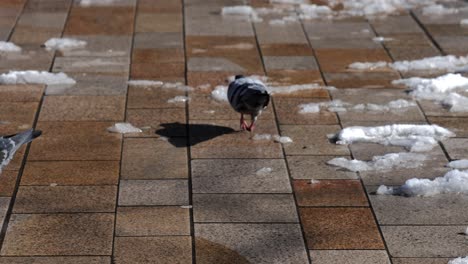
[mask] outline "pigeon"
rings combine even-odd
[[[241,114],[240,123],[240,129],[253,132],[257,118],[261,114],[262,110],[266,108],[270,100],[270,95],[266,89],[265,85],[261,81],[239,75],[236,75],[234,81],[229,84],[228,91],[228,100],[234,110]],[[248,126],[244,119],[244,114],[247,114],[251,116],[251,124]]]
[[[0,137],[0,174],[3,168],[10,162],[13,157],[15,153],[22,145],[30,142],[34,139],[40,136],[42,132],[38,130],[31,129],[14,135]]]

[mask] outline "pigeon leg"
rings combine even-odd
[[[245,120],[244,121],[244,116],[245,115],[241,114],[240,125],[240,129],[243,130],[248,130],[248,126]]]
[[[255,123],[257,119],[257,116],[253,116],[252,114],[251,122],[250,126],[247,127],[247,130],[251,132],[251,134],[252,134],[255,127]]]

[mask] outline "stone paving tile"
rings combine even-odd
[[[309,44],[300,23],[295,22],[280,26],[272,26],[267,22],[262,22],[260,23],[255,23],[255,29],[259,44]]]
[[[464,137],[462,138],[468,137],[468,119],[462,118],[437,117],[428,117],[428,121],[432,124],[435,124],[443,127],[448,129],[456,134],[456,137]]]
[[[451,259],[447,258],[392,258],[392,260],[393,264],[446,264]]]
[[[316,58],[321,67],[324,72],[342,72],[347,70],[349,64],[356,62],[372,62],[383,61],[392,62],[385,50],[382,48],[380,49],[351,49],[347,50],[337,49],[316,49]]]
[[[261,51],[263,56],[313,56],[313,52],[311,48],[308,44],[308,43],[299,44],[295,43],[274,43],[272,44],[260,44]]]
[[[309,249],[384,249],[384,245],[370,208],[300,208],[300,214]]]
[[[111,258],[103,256],[101,257],[84,256],[78,257],[70,256],[72,257],[63,257],[57,256],[59,257],[0,257],[0,264],[28,264],[32,263],[37,264],[60,264],[64,263],[73,264],[111,264]]]
[[[187,66],[189,71],[205,71],[209,72],[214,71],[227,71],[242,72],[240,73],[246,72],[246,69],[239,65],[225,58],[209,57],[204,58],[202,57],[193,57],[188,59]]]
[[[381,35],[386,36],[386,34],[405,33],[413,33],[411,34],[423,33],[423,31],[416,21],[414,20],[412,16],[408,15],[400,15],[398,16],[390,16],[383,20],[377,19],[372,19],[371,22],[372,26],[375,30],[375,31]]]
[[[58,52],[58,56],[68,56],[91,57],[118,57],[129,56],[131,48],[132,42],[132,37],[125,35],[120,36],[94,35],[65,35],[64,37],[77,39],[81,40],[86,41],[86,46],[83,48],[71,49]]]
[[[73,255],[77,256],[82,255],[110,255],[112,252],[112,242],[114,215],[101,213],[99,214],[13,214],[11,217],[4,242],[0,254],[3,256],[32,256]]]
[[[326,164],[326,162],[339,156],[286,156],[289,167],[290,172],[293,179],[313,179],[317,180],[328,179],[358,179],[358,175],[354,172],[346,171],[336,167],[331,166]],[[312,170],[309,168],[315,168]]]
[[[28,156],[28,160],[38,161],[51,160],[57,161],[62,160],[66,161],[69,160],[73,161],[82,160],[120,160],[121,144],[122,135],[107,132],[107,128],[115,124],[111,122],[39,122],[36,128],[43,132],[42,137],[37,138],[32,145]]]
[[[191,169],[192,167],[192,187],[193,193],[291,193],[291,189],[285,164],[283,160],[241,159],[216,159],[214,160],[192,160]],[[264,174],[256,172],[263,168],[272,168],[272,172]]]
[[[182,32],[183,26],[182,24],[183,20],[181,12],[175,13],[138,13],[136,20],[135,32],[139,33],[146,32]]]
[[[318,70],[318,65],[313,56],[264,56],[263,58],[267,72],[271,70],[280,70],[284,69],[301,70]]]
[[[310,21],[304,21],[304,27],[306,32],[310,39],[319,38],[338,38],[336,37],[345,38],[371,38],[375,36],[371,27],[368,22],[351,22],[347,21],[343,22],[337,21],[324,22]]]
[[[187,209],[176,207],[120,207],[117,209],[116,220],[116,236],[157,236],[180,235],[190,235],[190,227],[189,210]]]
[[[468,213],[463,209],[468,201],[468,197],[463,195],[443,194],[432,197],[406,197],[386,195],[370,195],[369,197],[377,219],[380,225],[460,225],[467,224],[468,220]]]
[[[420,101],[420,104],[424,112],[427,116],[444,117],[468,117],[468,113],[464,112],[452,112],[441,104],[435,102],[427,101]]]
[[[188,178],[187,148],[183,147],[176,147],[166,140],[147,138],[149,139],[128,139],[127,137],[124,141],[121,165],[121,179],[134,180],[167,179]],[[172,141],[177,141],[181,145],[186,145],[186,141],[184,138],[178,139],[172,139]]]
[[[307,84],[314,83],[318,85],[324,85],[322,77],[320,72],[315,70],[276,70],[268,72],[268,76],[272,82],[276,82],[281,85]],[[313,89],[305,90],[297,92],[293,92],[290,94],[276,94],[275,97],[307,97],[330,98],[327,90],[317,88],[319,89]]]
[[[115,237],[115,250],[114,257],[116,263],[126,264],[141,263],[154,263],[169,264],[176,263],[185,264],[192,263],[192,257],[191,240],[189,236],[166,236],[162,237]]]
[[[278,121],[280,125],[331,125],[338,124],[338,119],[335,113],[327,111],[322,111],[318,113],[299,113],[301,104],[316,103],[330,101],[326,99],[315,99],[293,98],[274,98],[275,111]]]
[[[333,86],[337,88],[398,88],[393,85],[392,81],[401,77],[395,72],[337,72],[332,72],[330,73],[324,73],[324,77],[328,85]]]
[[[173,89],[167,89],[155,86],[147,87],[130,86],[128,93],[127,109],[140,108],[140,109],[153,108],[175,108],[179,107],[182,108],[186,106],[179,104],[168,103],[167,101],[172,98],[179,95],[185,95],[184,91]]]
[[[277,143],[272,140],[254,140],[250,139],[250,133],[246,131],[239,131],[239,120],[197,120],[191,122],[189,126],[190,134],[189,143],[191,147],[191,156],[196,159],[201,158],[282,158],[281,144]],[[259,120],[254,134],[277,134],[277,128],[273,120]]]
[[[406,47],[391,47],[390,46],[389,51],[391,55],[394,60],[402,61],[403,60],[416,60],[440,55],[440,53],[435,47],[431,47],[419,48],[415,49],[411,47],[410,48]]]
[[[67,12],[68,9],[72,1],[70,0],[63,1],[51,0],[46,1],[42,0],[33,0],[31,1],[27,1],[27,3],[25,4],[23,12],[25,13],[36,12]]]
[[[339,49],[343,50],[356,49],[381,49],[382,45],[374,41],[370,38],[318,38],[312,37],[310,40],[311,46],[315,49]]]
[[[182,125],[186,123],[186,116],[185,109],[181,108],[162,108],[160,109],[128,109],[127,112],[126,121],[137,127],[142,128],[143,133],[131,133],[125,134],[125,137],[157,137],[156,131],[163,129],[168,129],[170,132],[168,136],[173,137],[182,137],[187,136],[186,125]],[[169,124],[179,123],[180,125],[171,125]]]
[[[74,95],[111,96],[125,96],[127,92],[127,76],[119,75],[87,74],[89,73],[74,73],[70,74],[66,74],[77,82],[74,86],[64,86],[58,85],[48,86],[46,90],[46,95]]]
[[[21,45],[22,49],[22,53],[8,53],[2,55],[2,60],[0,60],[0,71],[6,73],[12,70],[40,70],[49,71],[51,65],[53,61],[53,52],[48,51],[35,45]],[[19,45],[21,43],[14,42]]]
[[[119,171],[120,165],[118,161],[45,161],[37,162],[29,161],[26,164],[21,180],[20,184],[25,186],[32,185],[40,185],[49,186],[52,184],[56,184],[60,186],[65,186],[70,185],[74,186],[81,185],[117,185],[119,177]]]
[[[11,199],[10,197],[1,197],[0,200],[0,224],[3,226],[5,219],[7,215],[7,211],[8,211]],[[0,262],[1,264],[1,260]]]
[[[281,125],[280,128],[282,135],[290,137],[293,141],[293,143],[283,145],[285,151],[287,155],[350,155],[347,146],[331,143],[327,137],[328,134],[336,134],[341,128],[336,125],[311,125],[307,126],[303,125]]]
[[[16,186],[17,179],[19,172],[15,170],[6,170],[1,173],[0,174],[0,197],[12,197],[14,193]]]
[[[0,120],[5,121],[12,123],[27,124],[32,124],[35,118],[36,112],[38,108],[38,102],[1,102],[0,107]]]
[[[189,201],[188,184],[187,180],[122,180],[120,184],[119,193],[119,205],[126,206],[151,205],[188,205]]]
[[[185,65],[182,63],[133,63],[131,67],[131,79],[145,79],[154,80],[175,79],[184,78],[185,70]]]
[[[60,37],[61,33],[67,17],[67,12],[32,12],[28,13],[26,12],[21,15],[17,23],[11,36],[10,41],[11,41],[17,44],[42,44],[49,39],[53,37]]]
[[[178,32],[149,32],[145,33],[136,33],[134,37],[134,43],[133,49],[160,49],[173,48],[184,49],[184,44],[183,35]]]
[[[349,264],[389,264],[391,263],[388,256],[386,251],[382,250],[310,250],[311,259],[314,264],[344,263]]]
[[[195,224],[196,263],[239,263],[243,264],[250,263],[308,263],[307,256],[301,234],[300,226],[295,224]],[[249,237],[249,239],[244,238]]]
[[[436,41],[440,46],[445,53],[450,54],[461,56],[465,56],[468,51],[468,48],[463,45],[460,45],[460,43],[466,43],[467,40],[468,42],[468,36],[464,35],[466,36],[436,36],[434,37]]]
[[[74,6],[69,14],[64,34],[67,35],[128,35],[132,34],[134,25],[134,8],[130,7],[101,7],[97,6],[89,7],[82,7]],[[108,22],[112,20],[112,24]]]
[[[39,119],[41,121],[123,121],[124,117],[125,97],[121,96],[45,96]]]
[[[128,76],[130,60],[129,57],[65,57],[57,57],[54,62],[53,71],[56,72],[60,72],[75,73],[73,72],[86,73],[101,74],[120,73]]]
[[[468,149],[466,148],[468,143],[468,139],[462,138],[450,138],[442,143],[449,156],[451,160],[462,159],[466,159],[468,156]]]
[[[61,213],[68,212],[72,213],[85,212],[114,212],[116,202],[117,186],[21,186],[17,192],[13,213]]]
[[[282,222],[286,223],[291,222],[299,222],[293,196],[289,194],[193,194],[193,201],[194,223],[211,222]]]
[[[152,63],[156,62],[167,63],[172,63],[174,62],[183,63],[185,59],[184,56],[184,50],[180,48],[170,48],[154,49],[147,48],[143,49],[133,49],[132,54],[132,63]]]
[[[38,102],[40,101],[45,88],[44,85],[0,85],[0,102]]]
[[[468,254],[468,250],[466,246],[466,236],[459,234],[464,232],[467,226],[380,226],[387,245],[389,252],[392,257],[440,257],[453,258],[461,256],[465,256]]]
[[[307,180],[294,180],[293,185],[296,196],[298,206],[368,206],[367,198],[359,180],[320,180],[319,182],[313,183]]]
[[[238,37],[253,36],[254,34],[252,24],[248,21],[242,20],[217,17],[215,16],[204,19],[192,19],[186,16],[189,13],[186,13],[185,31],[187,36],[240,36]],[[186,12],[190,12],[190,8],[186,8]]]

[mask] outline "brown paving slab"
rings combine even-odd
[[[316,103],[323,102],[327,102],[327,99],[310,99],[288,98],[274,98],[275,111],[278,119],[279,124],[284,125],[331,125],[338,124],[338,119],[335,113],[327,111],[321,111],[318,113],[299,113],[301,104]]]
[[[263,21],[254,23],[255,29],[255,33],[257,37],[260,44],[283,43],[296,43],[307,44],[307,38],[304,33],[301,23],[296,21],[292,22],[279,26],[274,26],[270,25],[269,21]]]
[[[300,208],[300,214],[309,249],[384,249],[384,245],[370,208]]]
[[[285,151],[287,155],[349,155],[349,151],[347,147],[348,146],[332,144],[327,137],[328,134],[334,134],[341,130],[340,126],[336,125],[280,125],[281,135],[290,137],[293,141],[293,143],[283,145]]]
[[[419,34],[423,33],[423,30],[414,19],[411,15],[400,15],[396,16],[390,16],[383,20],[377,19],[372,19],[371,22],[372,25],[379,34],[382,35],[399,33],[412,34]]]
[[[43,103],[39,120],[42,121],[123,121],[124,117],[125,97],[117,96],[46,96]]]
[[[26,124],[32,124],[34,121],[38,107],[38,102],[2,102],[0,105],[0,120],[9,122],[13,123]]]
[[[74,257],[62,257],[58,256],[56,257],[0,257],[0,264],[32,264],[30,263],[37,264],[61,264],[65,263],[70,264],[111,264],[111,257],[94,257],[90,256]]]
[[[201,160],[192,160],[192,187],[193,193],[291,193],[291,187],[289,181],[286,165],[282,159],[215,159],[207,160],[203,159]],[[262,173],[258,171],[264,168],[271,168],[271,173]]]
[[[429,31],[431,35],[446,36],[459,36],[468,35],[468,28],[457,23],[458,24],[444,24],[446,25],[440,24],[425,24],[425,28]]]
[[[447,264],[450,259],[448,258],[392,258],[392,260],[393,264]]]
[[[416,48],[421,49],[432,47],[436,48],[424,32],[418,33],[394,33],[384,34],[383,36],[387,38],[391,38],[391,40],[385,41],[383,43],[386,47],[390,49],[395,48],[413,48],[418,47]]]
[[[61,51],[57,51],[57,57],[94,57],[94,59],[100,59],[100,62],[106,61],[117,62],[124,60],[123,56],[128,57],[131,51],[132,45],[133,36],[127,35],[69,35],[65,34],[64,37],[79,39],[87,42],[86,46],[82,48],[70,49],[66,49]],[[129,63],[127,62],[124,66],[128,67]],[[86,61],[85,58],[77,58]],[[106,56],[108,60],[104,60]],[[116,58],[113,60],[110,58]]]
[[[98,7],[94,6],[90,7],[80,7],[74,6],[71,10],[64,33],[70,35],[97,35],[101,34],[106,35],[127,35],[132,34],[134,23],[134,14],[135,8],[129,7]]]
[[[457,159],[465,159],[468,155],[468,148],[467,150],[468,143],[468,139],[464,138],[451,138],[444,141],[442,143],[449,156],[452,160]]]
[[[52,70],[54,72],[86,73],[97,74],[104,74],[120,76],[128,76],[129,70],[130,58],[126,56],[125,57],[113,56],[103,57],[99,58],[82,56],[78,57],[70,57],[59,57],[55,58],[54,63]]]
[[[182,24],[183,20],[181,12],[173,13],[151,13],[139,12],[136,18],[135,32],[141,33],[142,32],[182,32],[183,26]]]
[[[391,84],[393,80],[399,79],[398,73],[394,72],[351,72],[330,72],[324,73],[324,77],[326,80],[327,84],[333,86],[337,88],[398,88]]]
[[[298,206],[368,206],[367,198],[359,180],[321,180],[317,182],[311,183],[311,181],[305,180],[294,180],[293,185],[296,196]]]
[[[163,49],[133,49],[132,54],[132,63],[153,63],[155,62],[166,63],[184,62],[185,58],[184,57],[184,50],[176,48],[165,48]]]
[[[264,54],[263,59],[265,66],[266,71],[269,72],[273,70],[318,70],[318,66],[314,56],[309,56],[265,56]]]
[[[292,43],[284,44],[277,43],[273,43],[271,44],[260,44],[261,51],[263,56],[312,56],[313,52],[309,45],[307,44]]]
[[[426,116],[430,116],[451,117],[468,117],[468,113],[466,112],[453,112],[443,105],[439,103],[431,101],[420,101],[420,103],[421,107],[426,115]]]
[[[123,180],[120,182],[119,195],[119,205],[127,206],[150,205],[188,205],[189,199],[188,180]]]
[[[330,49],[319,49],[315,50],[317,60],[320,65],[321,69],[325,72],[339,72],[344,71],[348,68],[349,64],[356,62],[371,62],[384,61],[391,62],[391,60],[384,49],[354,49],[350,50]]]
[[[290,174],[293,179],[314,179],[318,180],[323,179],[357,179],[358,177],[356,173],[343,170],[339,168],[327,165],[326,162],[339,156],[287,156],[287,161],[289,165]]]
[[[106,129],[114,124],[113,122],[38,122],[37,129],[42,130],[43,134],[38,138],[33,143],[28,156],[28,160],[66,160],[120,160],[121,144],[121,134],[109,133]]]
[[[389,264],[391,263],[387,253],[385,250],[310,250],[311,259],[314,264],[344,263],[349,264]]]
[[[29,161],[26,164],[21,180],[20,184],[25,186],[30,185],[43,185],[48,186],[51,184],[56,184],[61,186],[72,185],[117,185],[119,177],[119,171],[120,165],[118,161],[43,161],[39,162]]]
[[[157,131],[165,128],[170,130],[169,136],[174,137],[180,137],[187,136],[186,126],[184,125],[186,122],[186,116],[185,109],[181,108],[168,108],[162,109],[128,109],[127,112],[126,121],[132,124],[133,126],[141,128],[144,132],[140,133],[131,133],[125,134],[125,137],[158,137]],[[169,125],[172,123],[178,123],[181,125]]]
[[[20,171],[14,171],[7,170],[0,172],[0,197],[12,197],[14,193],[19,172]]]
[[[33,255],[38,256],[67,255],[110,255],[112,251],[112,241],[114,218],[114,214],[101,214],[13,214],[11,217],[1,252],[1,256],[29,256]]]
[[[140,108],[178,108],[176,107],[184,108],[186,105],[168,103],[167,101],[170,99],[180,95],[185,95],[185,92],[180,90],[175,89],[163,88],[156,86],[130,86],[128,93],[127,109]]]
[[[10,40],[16,44],[29,44],[40,45],[47,41],[48,39],[53,38],[59,38],[61,35],[62,29],[60,28],[39,27],[35,26],[23,25],[19,25],[15,27],[15,28],[11,36]]]
[[[189,210],[184,208],[176,207],[119,207],[117,211],[116,236],[159,236],[182,235],[190,235],[190,229]]]
[[[135,33],[133,45],[133,49],[160,49],[171,48],[184,49],[184,43],[183,36],[182,32],[147,32],[143,33]],[[152,62],[157,64],[157,61]]]
[[[191,147],[191,152],[192,158],[282,158],[281,144],[277,143],[272,140],[251,140],[249,131],[236,131],[240,125],[238,120],[197,120],[190,123],[190,134],[189,143]],[[278,134],[274,120],[259,120],[254,134]]]
[[[116,263],[126,264],[143,263],[152,263],[169,264],[178,263],[182,264],[187,263],[192,263],[192,255],[191,240],[189,236],[167,236],[163,237],[115,237],[115,247],[114,258]]]
[[[165,179],[188,178],[188,167],[187,156],[186,139],[182,138],[178,139],[174,138],[170,141],[155,138],[141,139],[130,139],[128,138],[124,140],[122,159],[121,179],[138,179],[142,180],[155,179]],[[176,144],[176,146],[170,143]]]
[[[185,72],[185,64],[177,62],[167,62],[162,63],[154,62],[152,63],[132,63],[131,68],[131,73],[130,75],[132,79],[141,79],[158,80],[162,78],[184,78]]]
[[[309,263],[302,238],[300,227],[298,224],[195,224],[196,262],[205,264],[212,263],[238,263],[242,264],[253,263],[265,264],[270,263]]]
[[[328,38],[319,38],[311,37],[310,40],[311,46],[315,49],[338,49],[342,50],[363,49],[378,49],[382,48],[381,44],[373,41],[371,37],[367,38],[363,38],[359,37],[355,38],[342,38],[338,37]]]
[[[456,134],[456,137],[468,137],[468,118],[460,118],[438,117],[434,117],[430,116],[432,117],[428,117],[428,119],[431,124],[435,124],[443,127],[448,129]]]
[[[40,101],[45,88],[45,85],[0,85],[0,102],[38,102]]]
[[[2,55],[2,60],[0,60],[0,71],[6,73],[12,70],[40,70],[49,71],[54,57],[53,55],[54,53],[43,48],[39,47],[39,45],[44,43],[47,39],[37,44],[23,44],[16,42],[16,44],[21,45],[22,51],[21,53],[7,53],[4,55]],[[27,34],[36,34],[30,32]]]
[[[327,38],[365,38],[365,39],[374,37],[375,35],[371,27],[367,21],[315,21],[311,20],[304,22],[304,28],[310,39],[316,37]]]
[[[392,257],[416,257],[420,258],[431,257],[455,258],[461,256],[466,256],[468,253],[468,249],[466,246],[466,236],[459,234],[464,232],[467,226],[381,226],[381,229],[388,248],[389,252]]]
[[[142,1],[138,1],[138,12],[151,12],[156,13],[177,12],[181,12],[182,10],[182,2],[175,1],[175,2],[171,1],[159,0],[140,0]]]
[[[187,71],[187,81],[189,86],[195,87],[201,85],[209,84],[213,87],[217,86],[218,85],[228,85],[228,83],[227,79],[229,76],[233,76],[237,74],[236,72],[193,72],[189,71],[188,73]],[[261,72],[255,72],[257,73],[252,72],[247,74],[247,75],[256,74],[260,75],[264,75],[263,71]]]
[[[315,83],[319,85],[324,85],[320,71],[316,70],[271,70],[268,72],[269,82],[276,83],[281,86],[282,85],[307,84]],[[308,90],[304,90],[299,92],[294,92],[289,95],[292,97],[312,97],[329,98],[328,91],[323,89],[312,89]],[[275,96],[288,97],[288,94],[278,94]]]
[[[194,222],[280,222],[284,223],[293,222],[299,222],[294,201],[294,197],[290,194],[193,194],[193,201]]]
[[[114,212],[116,202],[117,186],[21,186],[18,191],[13,210],[14,213],[39,213],[88,212]]]

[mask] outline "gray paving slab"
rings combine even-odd
[[[336,37],[332,38],[312,37],[310,39],[311,46],[315,49],[381,49],[382,45],[379,43],[372,40],[372,38],[342,38]]]
[[[327,264],[331,263],[354,264],[390,264],[390,261],[387,252],[383,250],[311,250],[310,253],[312,262],[315,264]]]
[[[260,23],[255,23],[255,29],[259,44],[282,44],[286,43],[303,44],[309,44],[303,30],[301,24],[296,22],[286,24],[288,25],[274,26],[270,25],[269,22],[264,22]]]
[[[106,75],[100,74],[78,73],[66,74],[75,80],[76,84],[72,86],[65,86],[61,85],[47,86],[46,91],[46,95],[93,95],[97,96],[106,95],[126,95],[127,91],[127,83],[128,77],[121,75]]]
[[[122,180],[120,184],[119,193],[119,200],[118,204],[122,206],[153,205],[188,205],[189,201],[188,184],[187,180]]]
[[[384,19],[375,18],[370,21],[373,27],[378,34],[384,36],[387,34],[402,33],[406,34],[423,33],[423,30],[413,18],[411,15],[400,15],[398,16],[389,16]]]
[[[367,22],[348,22],[350,21],[343,22],[329,21],[331,22],[305,21],[304,23],[304,27],[307,34],[310,39],[321,38],[371,38],[375,36],[374,32],[370,26]]]
[[[183,35],[179,32],[153,32],[149,33],[135,33],[134,40],[134,44],[133,49],[152,49],[175,48],[179,48],[183,49]]]
[[[65,35],[64,37],[68,38],[72,38],[84,41],[87,43],[85,47],[76,49],[65,50],[60,53],[64,56],[97,57],[107,57],[130,56],[130,52],[132,43],[132,37],[123,35],[121,36],[90,35],[89,35]]]
[[[239,65],[225,58],[219,57],[193,57],[188,59],[187,67],[189,71],[202,71],[211,72],[216,71],[239,72],[246,72],[246,69]]]
[[[358,179],[357,173],[348,171],[332,166],[325,164],[330,160],[340,156],[286,156],[292,179],[318,179],[316,180],[325,179]]]
[[[318,70],[318,66],[316,61],[313,56],[263,56],[264,64],[265,62],[265,67],[267,71],[276,70]]]
[[[468,157],[468,139],[464,138],[451,138],[442,142],[442,143],[446,150],[450,158],[454,160],[457,159],[467,159]]]
[[[59,57],[55,59],[53,70],[55,72],[62,72],[97,73],[119,73],[128,74],[130,65],[130,61],[129,57]]]

